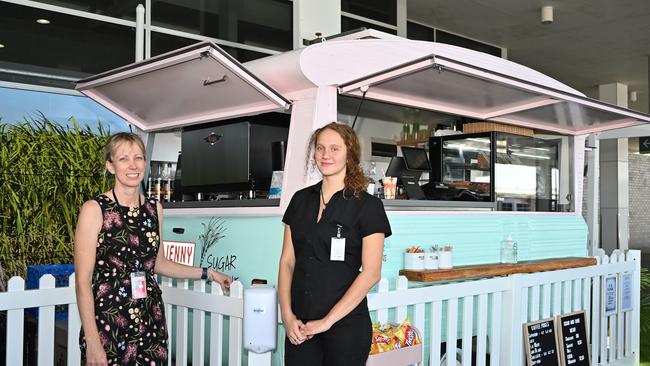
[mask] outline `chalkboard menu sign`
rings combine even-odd
[[[556,335],[556,330],[555,317],[527,323],[524,324],[524,341],[526,352],[527,366],[561,366],[560,357]]]
[[[587,325],[584,311],[579,311],[558,316],[558,322],[561,356],[564,365],[569,366],[586,366],[590,365],[590,357],[589,342],[587,336]]]

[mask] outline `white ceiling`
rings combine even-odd
[[[540,71],[594,98],[598,98],[598,85],[618,82],[628,85],[628,91],[637,91],[638,102],[628,102],[629,108],[648,113],[648,76],[650,48],[650,0],[568,0],[564,1],[518,0],[407,0],[408,7],[407,18],[412,20],[497,46],[507,48],[508,59]],[[554,6],[554,22],[550,24],[541,24],[541,6]]]

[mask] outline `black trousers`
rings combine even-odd
[[[372,328],[371,320],[368,311],[360,314],[349,315],[340,320],[326,332],[315,335],[312,339],[308,340],[297,346],[293,344],[285,337],[285,366],[365,366],[371,346]]]

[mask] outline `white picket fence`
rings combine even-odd
[[[368,303],[375,319],[382,322],[402,320],[408,315],[424,337],[423,365],[440,365],[442,343],[446,342],[449,356],[454,354],[455,345],[459,339],[458,360],[464,365],[471,365],[473,358],[476,365],[525,365],[523,346],[523,323],[577,310],[586,310],[590,333],[592,365],[637,365],[639,361],[639,325],[640,251],[615,252],[609,258],[600,252],[596,266],[492,278],[410,288],[406,279],[400,276],[392,291],[386,278],[381,280],[377,291],[368,295]],[[180,281],[174,287],[169,279],[163,279],[162,286],[170,335],[175,344],[174,357],[176,365],[186,365],[191,355],[193,365],[241,365],[244,352],[242,348],[243,286],[237,282],[233,283],[229,296],[223,296],[215,285],[215,292],[207,292],[204,281],[194,281],[190,290],[188,281]],[[22,365],[25,339],[24,328],[24,308],[39,307],[37,357],[38,365],[54,365],[54,305],[70,304],[67,325],[67,365],[78,365],[80,357],[78,342],[80,323],[76,306],[74,287],[54,288],[54,277],[47,275],[42,277],[39,290],[25,290],[23,278],[15,277],[9,281],[7,293],[0,293],[0,311],[7,311],[6,365]],[[607,316],[602,315],[601,288],[604,276],[621,273],[633,273],[633,311],[620,312]],[[248,365],[271,366],[271,355],[248,353]],[[224,356],[223,339],[227,339],[228,356]],[[192,332],[188,333],[190,309],[192,313]],[[172,307],[176,308],[176,323],[172,324]],[[228,317],[229,328],[224,330],[224,317]],[[206,338],[208,322],[211,330]],[[69,281],[74,284],[74,274]],[[170,341],[170,366],[172,361]],[[281,338],[278,347],[284,345]]]
[[[450,346],[461,340],[458,360],[464,365],[471,365],[473,360],[477,366],[486,366],[489,353],[489,365],[525,365],[523,342],[523,323],[578,310],[586,310],[590,333],[592,365],[639,365],[639,355],[640,251],[632,250],[626,252],[616,251],[609,258],[602,251],[597,258],[598,265],[571,269],[515,275],[416,288],[408,288],[407,280],[402,277],[397,280],[396,289],[388,292],[389,282],[382,278],[377,292],[368,296],[369,307],[377,311],[376,319],[382,322],[390,321],[401,322],[407,315],[424,336],[428,347],[423,350],[424,365],[440,365],[441,356],[440,351],[443,340]],[[618,306],[616,315],[604,316],[601,307],[601,287],[604,276],[621,273],[633,273],[633,311],[623,313]],[[393,316],[389,318],[389,309],[394,309]],[[446,338],[441,337],[444,329]]]

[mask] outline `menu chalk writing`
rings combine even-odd
[[[560,366],[560,357],[556,335],[556,327],[554,318],[550,318],[527,323],[524,324],[524,341],[526,352],[527,366]]]
[[[586,366],[590,365],[590,355],[587,327],[586,319],[584,311],[579,311],[558,316],[560,346],[561,352],[561,357],[564,365],[569,366]]]

